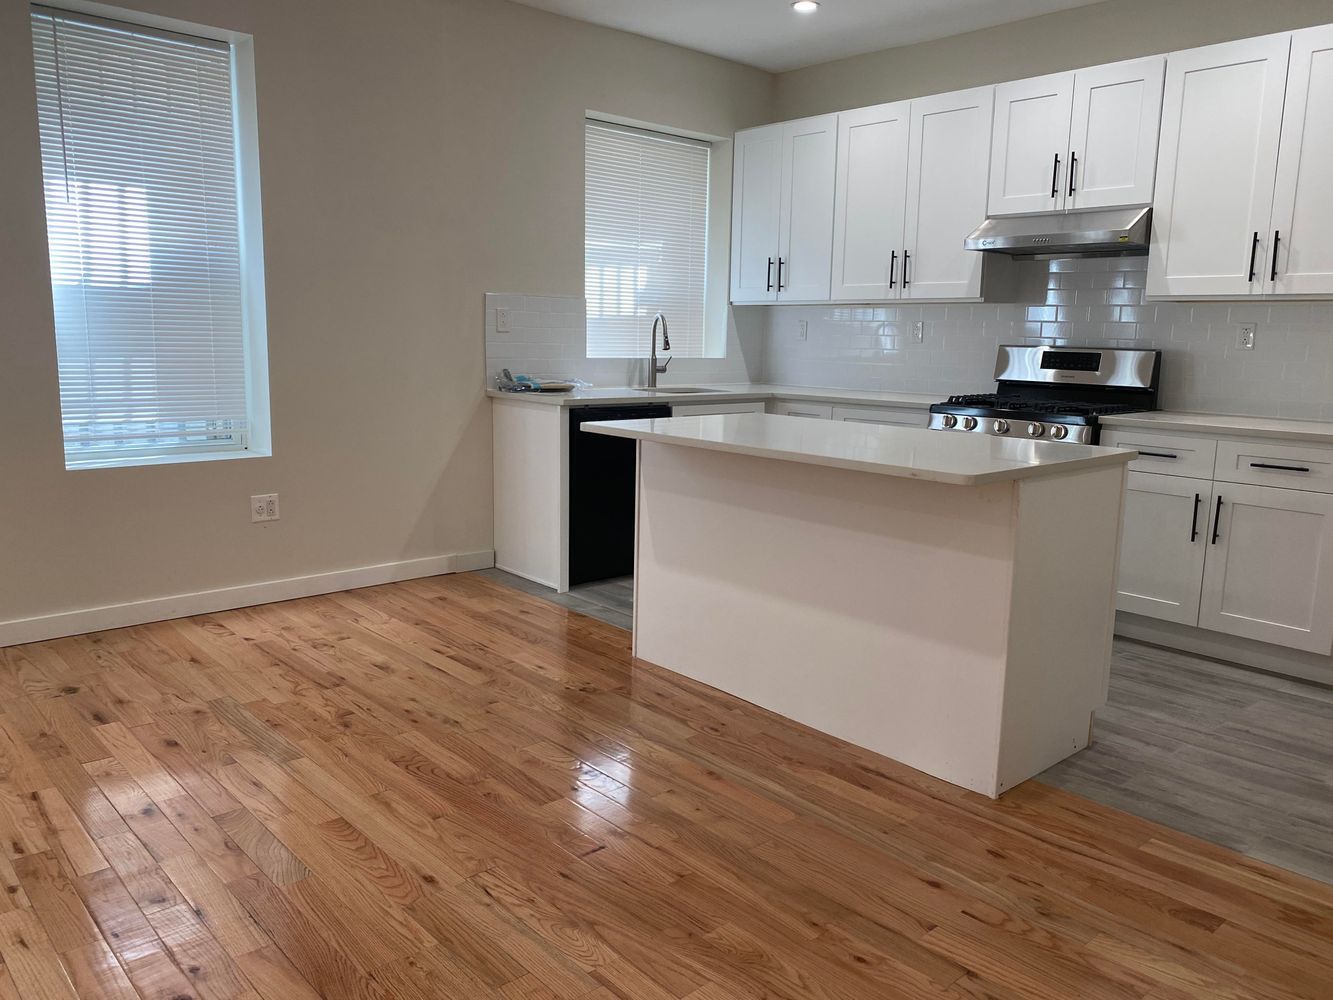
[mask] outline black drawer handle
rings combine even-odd
[[[1258,462],[1251,462],[1249,467],[1253,468],[1307,473],[1312,470],[1308,467],[1289,465],[1264,463]]]
[[[1139,456],[1143,456],[1168,459],[1174,460],[1179,458],[1178,454],[1162,452],[1150,451],[1138,449]]]
[[[1191,543],[1195,542],[1198,536],[1197,525],[1198,512],[1202,501],[1201,494],[1196,493],[1194,499],[1194,503],[1191,522],[1191,528],[1190,539]]]
[[[1223,503],[1223,499],[1219,494],[1216,504],[1214,522],[1211,540],[1211,544],[1216,545],[1219,539],[1220,523],[1220,516]]]

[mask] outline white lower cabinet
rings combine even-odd
[[[928,422],[928,411],[917,408],[903,408],[852,406],[834,406],[830,417],[836,421],[867,424],[924,428]]]
[[[808,402],[792,400],[776,400],[769,404],[769,412],[773,414],[822,419],[831,419],[833,407],[830,403]]]
[[[1318,654],[1333,652],[1333,493],[1153,473],[1133,472],[1128,475],[1121,548],[1117,606],[1118,610]],[[1218,446],[1218,477],[1232,474],[1223,463],[1238,443],[1223,440]]]
[[[1186,625],[1198,624],[1202,578],[1209,537],[1207,520],[1212,509],[1213,482],[1169,475],[1130,472],[1128,476],[1121,547],[1117,609]]]
[[[1199,620],[1200,627],[1315,653],[1328,654],[1333,646],[1333,494],[1217,482],[1210,517],[1210,543],[1203,576]]]
[[[691,416],[714,415],[736,413],[765,413],[765,403],[761,400],[751,402],[673,404],[672,409],[672,416]]]

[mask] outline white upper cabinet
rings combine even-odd
[[[999,85],[995,89],[995,123],[990,172],[989,215],[997,216],[1150,204],[1152,199],[1166,57],[1158,56]]]
[[[1300,295],[1333,295],[1333,25],[1298,31],[1293,35],[1280,146],[1267,279],[1272,293]]]
[[[900,297],[901,287],[905,202],[908,168],[910,102],[902,102],[843,113],[838,116],[837,173],[834,219],[831,298],[835,300],[878,301]]]
[[[830,297],[838,115],[826,115],[788,123],[784,126],[779,258],[777,272],[777,301],[826,301]]]
[[[908,173],[901,287],[903,297],[915,299],[980,298],[983,255],[963,248],[963,242],[986,214],[994,87],[983,88],[911,101]]]
[[[1069,160],[1065,188],[1065,207],[1072,210],[1147,204],[1152,203],[1166,61],[1164,55],[1077,71],[1074,80]]]
[[[776,302],[776,269],[779,250],[779,233],[783,156],[783,125],[779,124],[736,133],[734,149],[732,207],[733,213],[731,252],[731,298],[734,303]]]
[[[833,214],[838,115],[828,115],[748,130],[736,134],[734,153],[731,298],[736,303],[828,300],[831,269]]]
[[[1061,210],[1064,206],[1064,187],[1075,78],[1072,72],[1001,84],[995,87],[995,115],[992,147],[988,211],[991,216],[1031,214]]]
[[[1168,57],[1147,291],[1150,296],[1232,296],[1263,292],[1271,240],[1270,226],[1291,36],[1283,33],[1177,53]]]

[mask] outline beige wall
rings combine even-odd
[[[26,0],[0,0],[0,610],[0,621],[420,557],[492,548],[490,418],[483,383],[483,292],[582,293],[582,116],[588,108],[717,135],[772,119],[772,76],[724,61],[493,0],[128,0],[139,9],[254,34],[265,228],[274,450],[273,458],[66,473],[63,463]],[[263,528],[248,523],[248,495],[273,491],[282,494],[282,521]]]
[[[781,74],[777,82],[778,116],[783,120],[1037,75],[1311,25],[1333,23],[1333,0],[1111,0],[1102,3],[931,42],[873,53]]]

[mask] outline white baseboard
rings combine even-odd
[[[0,647],[233,609],[425,577],[489,568],[494,565],[494,551],[486,550],[414,559],[172,596],[0,622]]]

